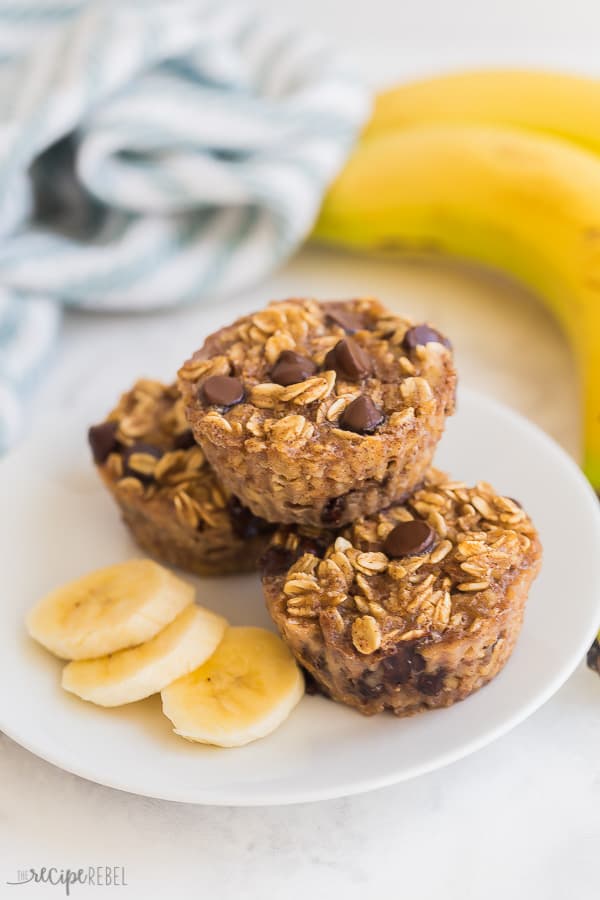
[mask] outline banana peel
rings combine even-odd
[[[600,157],[600,81],[547,73],[499,71],[452,76],[384,93],[376,102],[374,114],[347,163],[327,193],[313,235],[318,240],[357,249],[392,250],[409,256],[426,250],[496,268],[527,285],[550,308],[569,337],[579,365],[584,405],[584,470],[595,488],[600,490]]]
[[[386,132],[401,130],[429,122],[441,124],[463,124],[474,123],[507,126],[564,138],[595,153],[600,153],[600,81],[594,78],[554,71],[518,69],[490,68],[454,72],[395,86],[378,94],[375,100],[373,114],[363,133],[365,140]]]

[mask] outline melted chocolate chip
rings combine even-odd
[[[372,370],[372,360],[366,351],[355,341],[351,337],[340,340],[327,354],[324,363],[325,369],[333,369],[342,379],[357,381],[369,375]]]
[[[321,539],[314,537],[299,536],[297,550],[298,556],[301,556],[305,554],[311,554],[320,558],[323,557],[328,546],[329,542],[326,538]]]
[[[195,446],[196,442],[193,433],[191,429],[186,429],[186,430],[176,435],[173,442],[173,448],[177,450],[186,450]]]
[[[202,400],[207,404],[228,408],[241,402],[244,398],[244,388],[241,380],[236,377],[221,375],[217,375],[207,378],[200,389],[200,395]]]
[[[415,650],[414,646],[407,646],[405,647],[399,647],[395,653],[385,658],[381,664],[384,680],[392,686],[403,685],[409,682],[413,674],[423,671],[425,664],[423,657]]]
[[[321,514],[321,523],[330,527],[335,527],[340,524],[345,510],[346,503],[344,495],[339,497],[330,498],[323,507]]]
[[[305,693],[310,696],[322,694],[323,690],[313,674],[306,668],[302,667],[305,683]]]
[[[301,382],[315,374],[317,367],[315,363],[310,359],[290,350],[284,350],[280,354],[271,372],[271,379],[273,382],[283,386],[287,386]]]
[[[256,516],[235,497],[232,495],[228,501],[227,506],[230,517],[232,529],[235,535],[241,539],[246,540],[254,537],[262,533],[272,530],[273,526],[261,518]]]
[[[280,545],[270,545],[261,558],[259,564],[263,578],[285,574],[296,559],[296,554],[290,550]]]
[[[339,424],[341,428],[361,434],[371,434],[384,420],[384,415],[368,396],[364,395],[360,395],[346,407],[340,418]]]
[[[367,700],[377,699],[384,691],[384,686],[382,683],[374,681],[370,677],[369,679],[369,673],[354,682],[354,687],[361,697],[362,699]]]
[[[136,454],[148,455],[156,459],[160,459],[163,455],[163,451],[154,445],[142,442],[138,442],[126,449],[123,455],[124,469],[124,475],[134,477],[143,483],[148,484],[153,481],[153,475],[138,471],[131,463],[131,458]]]
[[[433,342],[437,342],[442,344],[452,350],[452,345],[446,337],[436,330],[425,324],[421,324],[408,329],[404,336],[402,344],[404,351],[409,353],[421,345]]]
[[[424,553],[432,547],[436,538],[436,532],[425,522],[421,520],[413,520],[399,523],[387,536],[384,543],[384,553],[393,558],[399,558]]]
[[[111,453],[118,450],[120,446],[116,436],[118,426],[117,422],[108,421],[97,425],[91,426],[88,431],[88,438],[94,461],[98,465],[102,465]]]
[[[417,681],[417,689],[423,694],[427,696],[434,696],[442,691],[444,679],[446,674],[444,669],[439,669],[437,672],[429,674],[424,674],[420,675]]]
[[[346,333],[351,334],[364,328],[363,323],[358,315],[347,308],[345,304],[332,302],[325,305],[326,314],[326,318],[334,324],[342,328]]]

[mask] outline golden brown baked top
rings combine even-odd
[[[526,568],[537,565],[541,550],[534,526],[518,502],[498,494],[486,482],[469,487],[432,468],[424,484],[406,504],[394,507],[345,528],[337,537],[303,529],[283,529],[278,532],[267,555],[263,577],[277,581],[288,622],[320,624],[324,631],[366,655],[407,641],[439,641],[476,633],[488,617],[500,615],[510,601],[510,584]]]
[[[207,528],[232,529],[241,538],[264,524],[255,517],[222,487],[207,462],[201,449],[195,442],[186,420],[181,395],[176,385],[166,385],[150,379],[140,379],[126,392],[104,422],[89,429],[89,440],[94,458],[104,477],[123,496],[153,504],[155,509],[162,505],[168,515],[173,514],[182,527],[194,530]]]
[[[321,304],[313,299],[293,299],[273,303],[260,312],[242,318],[212,335],[179,371],[180,386],[186,402],[201,418],[200,424],[209,439],[220,433],[245,439],[248,451],[274,443],[289,447],[302,447],[308,441],[338,449],[349,441],[369,439],[387,434],[396,436],[410,423],[435,409],[439,391],[455,378],[451,349],[447,339],[427,325],[414,326],[406,319],[392,314],[376,300],[369,298]],[[451,402],[445,412],[452,413]]]

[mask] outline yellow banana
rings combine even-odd
[[[384,133],[360,141],[346,166],[328,192],[314,234],[321,240],[363,248],[393,249],[410,253],[434,250],[498,268],[514,276],[544,297],[571,336],[580,365],[585,401],[585,470],[595,487],[600,487],[600,206],[600,162],[595,155],[562,139],[506,127],[425,124],[404,130]]]
[[[371,120],[363,135],[368,138],[380,134],[430,122],[440,124],[458,124],[473,123],[519,127],[563,137],[594,152],[600,152],[600,80],[557,72],[528,70],[488,69],[447,74],[394,87],[378,95]]]

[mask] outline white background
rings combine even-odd
[[[600,831],[600,681],[582,666],[556,697],[514,732],[466,760],[406,784],[356,798],[281,809],[211,809],[152,801],[114,792],[59,772],[0,736],[0,897],[61,896],[58,889],[4,886],[20,867],[49,865],[126,865],[128,889],[74,891],[73,896],[171,897],[240,900],[389,896],[423,900],[505,900],[560,900],[593,896],[599,882],[597,854]],[[437,266],[379,264],[313,250],[306,251],[258,293],[260,299],[310,291],[325,296],[373,293],[415,315],[436,321],[454,337],[462,381],[491,393],[535,419],[571,451],[577,452],[577,405],[573,363],[559,330],[535,301],[514,288],[483,275]],[[412,3],[260,0],[263,6],[289,12],[309,26],[319,25],[352,53],[365,76],[375,82],[452,65],[504,62],[541,63],[597,71],[600,48],[600,8],[596,2],[421,0]],[[167,376],[191,348],[195,311],[140,319],[73,316],[67,324],[57,363],[40,387],[32,424],[43,413],[56,415],[57,422],[75,406],[86,406],[92,419],[102,413],[117,393],[141,372]],[[9,673],[3,671],[3,690],[12,690]],[[577,597],[565,597],[565,614]]]
[[[400,73],[431,72],[454,66],[504,64],[550,65],[590,72],[600,70],[600,7],[596,0],[362,0],[258,0],[258,5],[265,9],[287,14],[308,27],[318,27],[349,50],[361,64],[366,76],[393,77]]]

